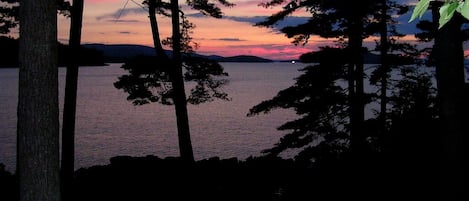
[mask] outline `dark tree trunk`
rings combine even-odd
[[[17,171],[19,178],[19,201],[60,201],[60,176],[59,132],[58,80],[57,55],[57,5],[55,0],[22,0],[20,10],[19,67],[19,92],[17,114],[18,119],[17,130],[17,152]]]
[[[149,8],[149,15],[150,23],[152,31],[152,35],[154,46],[156,53],[160,59],[163,59],[165,63],[169,64],[169,58],[166,54],[161,44],[161,40],[159,34],[159,30],[157,21],[156,16],[156,0],[151,0],[148,2]]]
[[[380,102],[380,131],[382,135],[387,133],[386,123],[387,119],[387,102],[388,104],[387,95],[387,83],[389,69],[388,58],[388,40],[387,11],[388,9],[387,4],[387,0],[382,0],[381,16],[380,27],[380,43],[381,65],[381,78],[380,97],[381,101]]]
[[[179,17],[179,9],[178,0],[171,0],[172,25],[172,29],[173,35],[172,34],[173,49],[173,67],[171,71],[171,77],[173,89],[173,97],[175,106],[177,122],[178,134],[180,153],[182,159],[190,162],[194,161],[194,159],[190,135],[189,121],[187,107],[187,101],[184,86],[184,82],[182,69],[181,42],[181,35]]]
[[[364,113],[364,84],[363,80],[364,76],[363,53],[362,46],[363,41],[362,37],[363,25],[362,19],[354,15],[354,19],[351,19],[349,34],[348,33],[349,38],[348,45],[350,57],[351,57],[349,67],[349,84],[351,107],[351,115],[350,119],[351,127],[351,149],[354,154],[361,154],[365,146],[365,139],[363,135]]]
[[[76,110],[77,88],[79,63],[81,36],[83,5],[84,4],[83,0],[73,0],[71,15],[70,35],[69,40],[69,45],[72,51],[72,60],[66,62],[68,63],[66,77],[65,94],[64,101],[62,133],[62,149],[61,172],[61,182],[62,200],[66,201],[73,199],[72,195],[74,175],[75,145],[75,128]]]
[[[352,189],[368,188],[369,183],[364,176],[369,168],[366,162],[365,151],[366,143],[363,131],[364,121],[364,102],[363,98],[364,94],[363,81],[364,76],[363,73],[364,69],[363,62],[363,49],[362,45],[363,41],[362,37],[363,31],[363,24],[362,19],[359,15],[353,16],[353,15],[348,18],[349,24],[347,36],[348,36],[348,56],[350,57],[349,70],[348,68],[349,73],[348,77],[349,81],[350,121],[350,153],[351,153],[349,168],[351,174],[349,180],[350,182],[355,181],[360,183],[360,186]],[[360,195],[359,190],[352,190],[349,197],[352,199],[363,199],[364,195]]]
[[[440,112],[440,140],[441,144],[440,157],[441,178],[440,182],[441,196],[440,200],[444,200],[448,201],[468,199],[467,193],[468,187],[467,169],[464,168],[464,163],[467,158],[465,145],[467,145],[464,139],[467,134],[467,114],[464,114],[464,87],[465,83],[464,78],[464,56],[462,35],[461,28],[462,22],[460,16],[455,14],[452,19],[437,32],[434,47],[436,63],[436,74],[438,93],[438,101]],[[434,14],[439,15],[435,11]]]
[[[190,162],[194,161],[192,146],[191,142],[187,107],[187,103],[182,72],[181,49],[180,41],[181,41],[179,17],[179,10],[178,1],[171,0],[172,26],[173,34],[172,38],[173,54],[172,62],[162,48],[155,11],[156,7],[156,0],[149,0],[149,16],[151,25],[154,45],[156,53],[161,60],[161,61],[170,66],[170,79],[172,83],[173,91],[173,98],[177,121],[178,139],[179,143],[180,155],[182,159]]]

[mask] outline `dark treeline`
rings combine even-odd
[[[79,62],[81,66],[105,66],[105,58],[103,57],[103,53],[97,50],[83,47],[80,48],[78,54],[74,54],[69,46],[58,42],[58,62],[59,66],[64,67],[71,62],[73,57],[79,57]],[[18,39],[9,38],[0,36],[0,67],[18,67]]]
[[[171,157],[163,159],[155,156],[140,157],[118,156],[110,159],[110,164],[78,169],[75,174],[75,181],[71,200],[123,200],[209,200],[291,200],[339,200],[359,197],[363,200],[394,200],[404,195],[400,191],[401,187],[392,187],[402,182],[388,183],[393,175],[388,175],[378,171],[376,164],[370,166],[368,171],[361,174],[360,184],[355,184],[349,165],[339,161],[313,166],[289,159],[284,159],[273,157],[248,158],[244,160],[239,160],[235,158],[225,159],[220,159],[216,157],[202,160],[192,163],[176,158]],[[16,200],[17,192],[12,186],[16,180],[14,175],[0,170],[0,184],[2,192],[2,200]],[[357,196],[358,189],[362,189],[367,192]]]
[[[355,9],[351,9],[355,2],[338,0],[322,1],[274,1],[261,4],[266,8],[280,6],[284,9],[256,25],[270,27],[297,10],[306,8],[312,15],[308,22],[292,27],[286,27],[281,30],[296,45],[307,44],[311,35],[337,39],[335,44],[302,56],[303,61],[313,60],[317,63],[306,67],[293,86],[279,92],[276,96],[253,107],[248,115],[258,115],[279,108],[294,109],[300,118],[281,125],[278,129],[289,131],[272,149],[264,150],[265,154],[276,156],[291,149],[299,152],[295,159],[301,161],[314,161],[313,164],[336,162],[347,167],[349,185],[345,190],[351,190],[350,198],[373,200],[371,192],[382,190],[388,194],[388,198],[412,200],[455,200],[463,198],[468,187],[467,162],[467,129],[464,125],[469,121],[467,110],[467,85],[464,80],[464,53],[462,43],[467,39],[466,20],[457,14],[442,29],[438,29],[439,9],[442,5],[434,1],[430,7],[433,20],[420,22],[417,26],[422,32],[416,34],[422,44],[429,42],[433,43],[433,47],[420,50],[417,44],[410,44],[400,39],[403,35],[396,30],[394,17],[407,13],[410,9],[391,0],[373,1],[364,1]],[[367,51],[379,51],[382,63],[371,67],[371,73],[365,71],[363,58]],[[378,37],[375,50],[366,48],[363,40],[372,36]],[[366,106],[379,105],[374,116],[365,118],[365,112],[371,112]],[[379,90],[368,92],[364,91],[365,81]],[[436,70],[436,74],[429,74],[428,66]],[[426,61],[421,63],[419,59],[424,56]],[[434,77],[437,83],[431,82]]]
[[[337,40],[334,45],[321,47],[319,51],[306,53],[299,58],[304,62],[315,62],[302,69],[303,74],[295,79],[295,84],[281,91],[274,97],[252,107],[247,116],[264,114],[276,109],[292,109],[299,117],[278,127],[287,133],[272,148],[262,151],[263,156],[244,160],[215,158],[194,161],[187,118],[187,102],[196,104],[217,99],[228,99],[227,94],[217,90],[227,81],[215,77],[227,75],[221,66],[212,61],[183,58],[180,54],[194,52],[190,30],[196,27],[184,17],[184,13],[177,8],[177,1],[166,2],[157,0],[148,0],[143,3],[148,7],[157,58],[138,57],[122,66],[130,74],[119,77],[115,87],[129,93],[128,99],[137,105],[153,102],[175,105],[181,153],[181,157],[171,158],[118,156],[111,159],[108,165],[81,168],[74,173],[67,200],[156,200],[160,199],[227,200],[341,200],[345,199],[368,200],[462,200],[467,198],[467,134],[469,87],[464,81],[464,55],[462,43],[467,40],[466,20],[457,13],[442,29],[438,29],[439,3],[435,1],[430,6],[432,21],[422,21],[417,25],[422,31],[416,34],[421,44],[432,43],[431,48],[420,49],[418,45],[406,43],[396,28],[395,17],[409,12],[409,7],[390,0],[361,0],[359,5],[350,0],[304,1],[273,0],[260,5],[267,8],[281,6],[281,10],[255,26],[271,27],[299,9],[306,9],[312,16],[306,23],[280,29],[296,45],[308,44],[312,35]],[[8,172],[0,165],[0,195],[2,200],[21,200],[21,191],[14,187],[28,179]],[[222,10],[207,1],[190,1],[186,4],[207,15],[220,18]],[[156,14],[173,19],[173,36],[165,40],[160,39]],[[365,66],[364,56],[370,52],[379,52],[380,63]],[[197,84],[187,99],[181,81],[195,81]],[[375,49],[364,46],[365,38],[378,37]],[[170,57],[163,52],[162,45],[172,46],[174,54]],[[280,154],[292,151],[297,154],[291,159],[282,159]],[[365,116],[371,105],[378,105],[369,118]],[[365,83],[370,83],[377,91],[365,91]],[[221,0],[221,5],[232,6],[228,1]],[[428,68],[437,69],[435,74],[429,73]]]

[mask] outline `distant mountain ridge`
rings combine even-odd
[[[145,46],[141,45],[121,44],[83,44],[84,47],[97,50],[103,53],[103,56],[106,62],[111,63],[120,63],[125,62],[129,59],[139,55],[151,56],[155,56],[156,54],[153,47]],[[267,59],[260,57],[249,55],[242,55],[229,57],[225,57],[217,55],[213,55],[207,56],[199,54],[194,53],[192,56],[208,58],[218,62],[274,62],[273,60]],[[166,53],[170,56],[172,55],[172,51],[166,49]]]
[[[107,63],[121,63],[125,62],[129,59],[134,57],[138,55],[154,56],[156,55],[154,49],[150,47],[141,45],[116,45],[94,44],[84,44],[83,46],[87,48],[94,49],[99,51],[102,52],[104,59]]]
[[[219,62],[273,62],[273,60],[271,60],[255,56],[247,55],[238,55],[240,56],[224,57],[217,59],[213,59]]]
[[[89,49],[82,46],[79,50],[78,56],[74,53],[68,45],[62,44],[58,42],[57,44],[58,52],[57,59],[59,67],[63,67],[70,63],[73,59],[71,58],[78,58],[79,66],[104,66],[106,62],[103,59],[103,57],[100,51],[93,49]],[[18,39],[10,38],[11,37],[0,36],[0,68],[15,68],[19,66],[18,61],[19,42]]]

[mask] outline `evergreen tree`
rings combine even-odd
[[[390,89],[388,118],[390,122],[388,134],[381,137],[380,153],[383,163],[383,171],[387,176],[387,182],[399,185],[401,190],[390,197],[390,200],[397,199],[404,196],[410,199],[419,199],[432,200],[437,197],[437,184],[438,179],[436,174],[437,170],[435,166],[435,160],[438,156],[437,152],[438,112],[436,105],[436,86],[433,79],[434,75],[421,66],[410,65],[408,66],[402,66],[398,69],[392,69],[398,72],[394,79],[390,79],[389,83],[392,88]],[[419,185],[419,189],[414,187]]]
[[[319,64],[307,66],[303,70],[303,74],[296,78],[296,83],[292,86],[279,92],[275,97],[270,100],[264,101],[250,109],[248,116],[265,113],[277,108],[292,109],[296,111],[300,118],[286,123],[279,127],[280,130],[291,130],[292,132],[281,138],[274,148],[268,149],[263,151],[264,153],[277,156],[281,153],[291,150],[300,150],[296,156],[296,160],[306,161],[313,160],[317,162],[324,160],[338,159],[342,152],[346,150],[348,138],[347,130],[345,126],[348,118],[348,100],[346,90],[340,83],[343,83],[347,72],[343,68],[347,61],[345,59],[345,50],[339,48],[323,47],[320,51],[313,53],[303,55],[300,59],[304,61],[306,59],[313,60]]]
[[[374,72],[375,76],[371,78],[371,83],[375,84],[379,82],[380,86],[380,112],[379,116],[380,122],[380,133],[385,135],[387,131],[387,124],[388,120],[387,115],[387,95],[389,74],[393,66],[402,64],[402,57],[408,57],[412,58],[416,55],[409,55],[409,47],[411,47],[414,52],[417,50],[410,45],[398,42],[400,37],[404,36],[398,33],[395,26],[398,22],[390,16],[397,15],[401,15],[408,12],[408,6],[398,4],[394,1],[387,0],[383,0],[378,4],[379,10],[375,17],[377,20],[377,27],[380,38],[379,42],[377,45],[376,49],[380,54],[381,61],[378,67]],[[412,61],[408,63],[415,63]]]
[[[129,93],[128,99],[133,101],[134,104],[139,105],[154,102],[159,102],[163,104],[175,104],[180,152],[182,160],[190,161],[194,161],[193,152],[190,137],[190,133],[187,108],[187,102],[195,104],[213,100],[215,98],[229,100],[226,93],[221,91],[221,87],[228,82],[224,79],[217,79],[217,77],[222,77],[228,75],[218,63],[204,58],[194,57],[192,53],[194,49],[191,45],[192,39],[190,36],[191,30],[196,27],[184,17],[184,13],[180,9],[177,1],[173,0],[169,3],[158,0],[149,0],[143,2],[149,6],[149,14],[156,54],[156,58],[146,58],[140,57],[125,64],[123,68],[129,71],[130,74],[119,77],[119,81],[115,82],[115,87],[123,90]],[[187,4],[194,9],[201,11],[204,14],[217,18],[222,16],[221,10],[215,4],[208,1],[196,1],[188,0]],[[156,14],[161,14],[172,17],[172,37],[165,40],[160,39],[157,21]],[[196,83],[187,99],[184,86],[184,81],[195,81]],[[163,48],[162,43],[172,46],[172,57],[168,56]],[[225,6],[232,6],[234,5],[224,0],[217,1]],[[183,68],[187,71],[183,75]]]
[[[363,39],[377,32],[375,20],[374,16],[376,15],[378,2],[374,1],[367,1],[363,2],[355,9],[349,9],[354,6],[355,2],[349,1],[334,0],[330,1],[317,1],[313,0],[305,1],[280,1],[272,1],[260,5],[267,7],[284,5],[283,10],[269,17],[263,22],[256,24],[259,26],[272,26],[280,20],[282,20],[295,11],[301,8],[305,8],[313,15],[306,23],[291,27],[286,27],[280,30],[285,33],[287,37],[292,38],[295,45],[304,44],[308,43],[310,35],[317,35],[326,38],[333,38],[337,39],[338,45],[346,51],[342,56],[344,61],[343,68],[347,68],[346,81],[347,79],[348,109],[349,111],[347,128],[349,135],[348,141],[351,150],[357,157],[368,150],[367,140],[364,129],[365,125],[364,108],[369,99],[364,92],[364,62],[363,58],[366,50],[363,46]]]

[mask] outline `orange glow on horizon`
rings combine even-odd
[[[260,20],[259,16],[266,17],[280,10],[281,6],[270,8],[260,7],[259,3],[267,1],[237,0],[229,1],[235,3],[234,7],[221,7],[226,18],[218,19],[197,16],[188,18],[196,25],[192,35],[194,41],[201,46],[196,52],[206,55],[216,54],[221,56],[252,55],[272,59],[297,59],[301,54],[318,50],[319,46],[335,45],[334,39],[326,39],[315,36],[311,36],[309,43],[304,46],[296,46],[291,43],[292,39],[288,38],[274,29],[257,27],[253,26],[254,19]],[[82,43],[123,44],[132,44],[153,46],[152,37],[148,14],[141,6],[136,4],[143,0],[134,1],[120,0],[85,0],[82,34]],[[68,44],[69,26],[69,18],[59,17],[59,24],[58,37],[60,42]],[[162,39],[171,35],[171,21],[166,17],[158,16],[159,30]],[[305,11],[298,11],[293,15],[300,18],[311,15]],[[369,38],[364,41],[367,45],[374,45],[375,38]],[[416,41],[414,36],[409,35],[399,40]],[[128,12],[120,12],[125,7]],[[186,14],[197,13],[192,10]],[[181,5],[186,3],[181,1]]]
[[[264,8],[257,5],[261,2],[255,1],[229,1],[237,5],[233,7],[225,7],[221,6],[222,10],[227,18],[217,19],[206,17],[191,17],[190,19],[196,26],[192,35],[194,42],[198,43],[200,47],[197,52],[204,55],[213,54],[224,56],[232,56],[244,54],[254,55],[270,59],[296,59],[303,53],[317,49],[312,46],[297,47],[291,44],[291,39],[286,38],[283,34],[277,33],[268,28],[262,28],[253,26],[252,22],[243,22],[234,20],[229,17],[240,17],[248,20],[252,17],[261,16],[268,16],[280,9],[279,7],[275,8]],[[94,43],[109,44],[135,44],[140,45],[153,46],[151,30],[147,13],[140,5],[136,5],[137,2],[122,0],[85,0],[82,34],[82,44]],[[68,43],[69,30],[69,19],[60,16],[58,21],[59,25],[58,36],[60,42],[64,43]],[[167,17],[157,16],[161,38],[165,38],[171,35],[171,22]],[[128,12],[120,12],[125,7]],[[190,11],[189,13],[195,13],[195,11]]]

